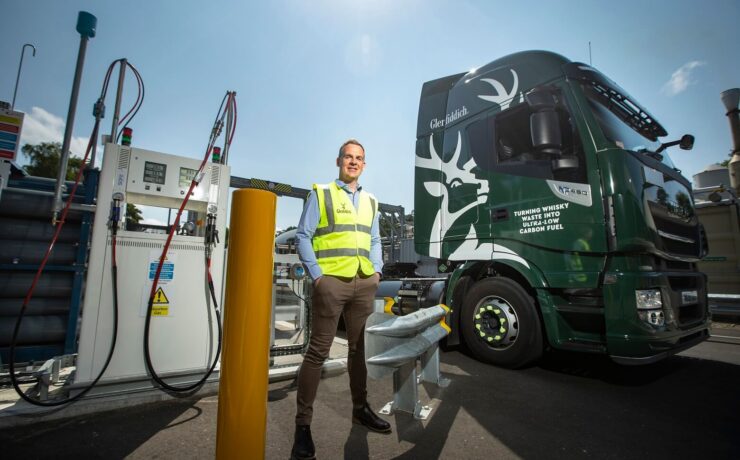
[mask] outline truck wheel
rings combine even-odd
[[[448,351],[454,347],[461,344],[462,338],[460,331],[460,320],[462,313],[465,297],[467,292],[474,282],[472,276],[464,275],[458,280],[454,291],[451,305],[447,306],[453,308],[448,323],[452,329],[451,333],[444,339],[440,341],[440,345],[443,351]],[[441,302],[444,303],[444,298]]]
[[[476,358],[482,361],[508,368],[517,368],[522,367],[538,359],[543,352],[543,341],[540,320],[532,299],[526,291],[514,281],[504,278],[486,278],[475,283],[465,297],[460,325],[465,343]]]

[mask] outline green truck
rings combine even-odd
[[[527,51],[506,56],[477,69],[427,82],[422,87],[416,138],[414,244],[416,253],[437,259],[445,276],[438,278],[404,278],[396,282],[398,309],[442,300],[451,308],[449,346],[463,342],[478,359],[500,366],[516,368],[535,362],[547,348],[605,354],[622,364],[649,364],[705,340],[709,334],[706,276],[697,270],[697,263],[707,252],[705,233],[695,214],[690,183],[671,162],[666,147],[692,148],[693,136],[662,144],[657,140],[668,133],[634,98],[594,68],[546,51]]]

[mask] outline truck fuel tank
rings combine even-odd
[[[402,316],[416,311],[423,308],[428,308],[443,303],[447,279],[443,277],[441,278],[421,278],[390,280],[381,282],[376,293],[376,298],[380,299],[388,297],[392,298],[394,303],[391,310],[394,315]]]

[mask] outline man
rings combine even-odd
[[[309,347],[298,375],[296,429],[292,456],[297,459],[312,459],[316,455],[310,429],[313,412],[313,405],[324,361],[327,357],[336,332],[340,314],[344,315],[349,351],[347,361],[353,405],[353,421],[377,432],[390,433],[390,424],[377,416],[368,406],[366,385],[367,375],[364,353],[364,326],[367,318],[373,311],[374,297],[380,278],[382,263],[377,200],[359,186],[358,180],[365,167],[365,150],[357,140],[349,139],[340,148],[336,163],[339,169],[339,179],[324,185],[315,184],[307,199],[296,233],[298,254],[313,281],[311,332]]]

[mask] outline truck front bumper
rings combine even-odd
[[[708,328],[701,328],[698,331],[687,336],[682,336],[677,344],[667,350],[648,356],[643,356],[639,357],[633,356],[622,356],[611,354],[609,355],[612,360],[619,364],[626,365],[642,365],[654,363],[661,360],[690,348],[700,343],[709,338],[709,332]]]
[[[658,361],[695,345],[709,337],[709,318],[705,275],[698,272],[622,272],[606,278],[616,282],[604,285],[604,294],[607,352],[614,361],[624,364],[647,364]],[[636,298],[636,290],[660,290],[662,301],[662,312],[665,319],[664,325],[653,325],[640,318]]]

